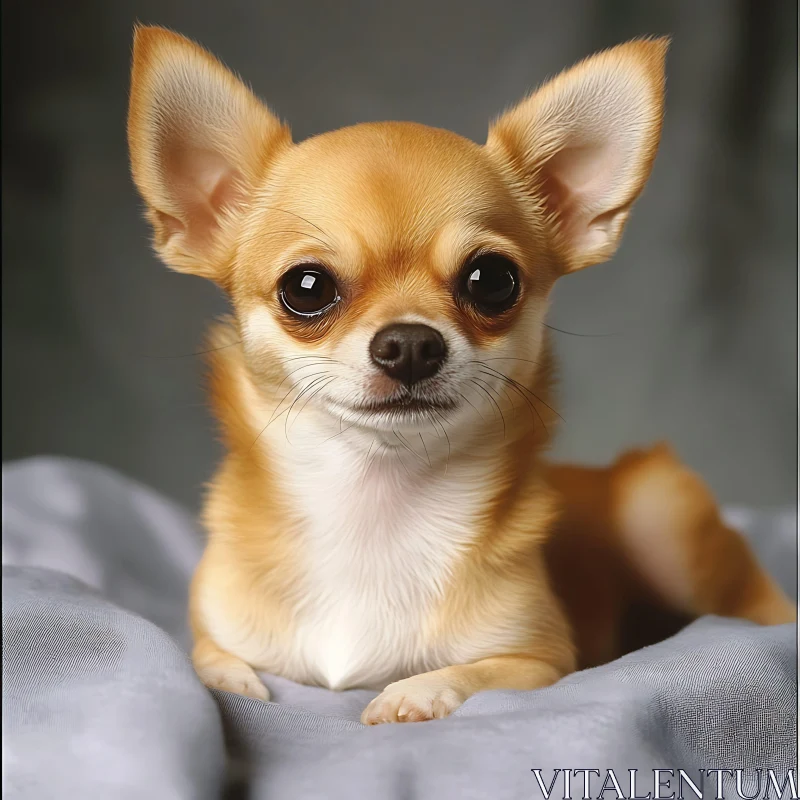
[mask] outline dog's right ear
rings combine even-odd
[[[147,205],[147,215],[154,232],[154,247],[164,262],[173,269],[206,277],[225,287],[233,240],[233,223],[273,159],[292,142],[289,131],[238,78],[198,45],[161,27],[139,27],[135,30],[128,124],[128,138],[134,182]]]

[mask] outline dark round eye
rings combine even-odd
[[[501,255],[490,253],[476,255],[467,265],[462,280],[461,292],[463,297],[474,305],[484,314],[491,315],[502,313],[513,305],[519,293],[519,283],[517,267],[512,261]]]
[[[279,295],[281,301],[288,311],[298,316],[305,317],[312,317],[317,316],[329,310],[341,299],[334,279],[318,265],[300,265],[290,270],[283,278],[280,286]]]

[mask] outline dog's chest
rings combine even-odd
[[[289,676],[339,689],[354,686],[382,687],[388,682],[413,673],[444,666],[448,661],[448,643],[437,635],[435,643],[429,635],[431,622],[444,597],[451,575],[475,535],[475,520],[481,498],[470,475],[426,476],[395,457],[373,464],[373,469],[365,472],[363,460],[351,464],[346,458],[328,465],[327,476],[320,475],[313,494],[307,495],[302,533],[305,582],[286,672]],[[290,490],[299,499],[302,486],[294,485]]]

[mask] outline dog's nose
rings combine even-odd
[[[432,327],[422,324],[392,324],[377,332],[370,345],[370,354],[373,361],[389,376],[409,386],[437,373],[444,362],[447,354],[446,344],[440,333]]]

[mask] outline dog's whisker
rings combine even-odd
[[[464,400],[464,402],[468,404],[478,415],[481,419],[485,421],[485,419],[478,409],[462,392],[458,391],[457,393],[459,397]]]
[[[500,379],[505,384],[506,384],[518,394],[529,407],[532,412],[537,412],[531,401],[519,388],[519,387],[510,382],[503,376],[498,376],[495,372],[490,372],[485,368],[481,368],[480,372],[489,378],[496,379]],[[513,407],[516,408],[515,404]]]
[[[247,452],[251,452],[259,440],[270,424],[284,414],[288,409],[288,408],[276,415],[274,411],[272,415],[267,423],[261,430]]]
[[[323,383],[312,392],[298,411],[293,422],[289,426],[290,430],[297,422],[304,409],[308,406],[309,402],[321,392],[337,380],[338,376],[332,376],[327,382]]]
[[[334,434],[323,441],[322,444],[324,444],[342,435],[357,425],[360,420],[364,418],[364,414],[359,414],[353,422],[346,428],[342,428],[343,423],[344,415],[340,416],[339,420],[340,422],[340,429],[338,433]]]
[[[289,234],[293,234],[303,236],[314,239],[318,242],[327,250],[331,252],[333,251],[333,247],[327,242],[321,238],[307,232],[294,230],[282,230],[278,231],[273,231],[260,234],[263,236],[273,236]]]
[[[513,379],[501,372],[487,365],[480,361],[471,362],[480,365],[508,383],[515,386],[529,394],[536,400],[541,403],[566,424],[565,419],[547,403],[535,394],[532,390],[521,383]]]
[[[291,444],[288,433],[288,425],[292,410],[299,400],[314,387],[329,377],[329,373],[322,373],[321,377],[318,377],[300,391],[293,401],[289,409],[284,425],[286,441]]]
[[[381,455],[380,460],[378,465],[379,471],[382,466],[382,462],[385,455],[388,450],[389,449],[388,444],[384,443],[384,449]]]
[[[477,381],[472,377],[469,382],[474,387],[488,397],[488,393],[485,388],[479,385]],[[493,412],[493,417],[498,416]]]
[[[449,465],[451,454],[451,443],[444,426],[442,419],[440,419],[441,430],[447,442],[448,448],[448,453],[444,471],[444,477],[446,477]],[[442,418],[438,411],[434,410],[433,415]]]
[[[432,466],[429,453],[423,437],[421,432],[419,432],[419,436],[421,440],[426,455],[428,462],[428,466]]]
[[[589,334],[573,332],[558,328],[546,323],[540,323],[545,327],[553,331],[572,336],[584,338],[604,338],[618,336],[619,334],[612,333],[600,334]]]
[[[278,403],[274,406],[272,414],[265,427],[268,427],[276,416],[280,416],[279,412],[283,405],[293,392],[299,391],[302,385],[304,380],[312,379],[326,373],[322,372],[300,378],[295,385],[290,386]],[[270,402],[274,404],[275,396],[277,393],[277,389],[273,394]]]
[[[392,432],[397,439],[403,447],[411,453],[415,458],[419,460],[424,464],[425,460],[410,447],[405,438],[400,435],[396,430],[392,429]]]
[[[286,400],[298,387],[295,386],[290,388],[275,407],[268,421],[261,430],[247,452],[251,452],[253,448],[266,430],[273,422],[289,410],[289,408],[280,411],[281,407]],[[300,381],[313,377],[313,375],[302,379]],[[323,374],[321,373],[316,373],[316,375]]]
[[[280,388],[282,387],[291,376],[300,371],[307,368],[323,367],[328,365],[324,362],[316,363],[310,364],[306,364],[296,368],[285,376],[278,385],[272,395],[272,401],[274,401],[275,396]],[[309,378],[324,374],[324,372],[320,372],[298,378],[298,383]]]
[[[534,413],[546,431],[548,430],[540,414],[531,401],[520,389],[520,388],[504,376],[498,376],[493,373],[486,372],[484,373],[492,377],[500,377],[501,380],[509,380],[509,385],[526,403],[532,413]]]
[[[314,223],[302,216],[294,212],[274,206],[265,206],[265,208],[275,211],[293,216],[310,225],[313,227],[325,236],[329,235],[324,230]]]
[[[377,441],[376,439],[373,439],[365,459],[364,474],[361,483],[362,488],[367,479],[368,473],[372,463],[370,456],[371,452]],[[376,456],[383,444],[382,442],[376,451]]]
[[[297,387],[290,387],[290,388],[275,407],[269,419],[256,438],[256,439],[251,446],[248,452],[250,452],[263,434],[273,421],[281,416],[284,412],[277,413],[285,401]]]
[[[410,479],[412,477],[410,472],[408,468],[405,464],[402,458],[401,452],[398,449],[396,452],[397,458],[399,462],[407,474]]]
[[[499,410],[498,406],[494,399],[486,387],[486,382],[474,377],[473,377],[470,382],[488,398],[493,407],[493,415],[496,420]]]
[[[357,491],[362,491],[376,460],[386,445],[383,441],[379,443],[377,439],[373,438],[364,461],[360,484],[356,485],[354,484],[348,496],[348,500]],[[377,442],[378,446],[373,454],[373,450]]]
[[[328,362],[337,363],[341,363],[335,359],[326,356],[315,354],[311,354],[309,355],[295,356],[283,360],[286,363],[293,361],[304,359],[310,359],[323,360]]]
[[[541,362],[529,359],[520,358],[516,357],[489,357],[491,358],[486,358],[481,361],[473,361],[469,363],[483,363],[487,361],[517,361],[531,364],[537,366],[544,366]]]
[[[501,408],[489,390],[492,388],[490,384],[482,379],[474,377],[473,379],[477,384],[489,388],[484,388],[486,395],[497,411],[501,419],[504,438],[506,437],[506,422]]]
[[[459,396],[474,410],[481,420],[485,422],[486,418],[479,408],[473,402],[469,400],[467,396],[461,392],[458,392]],[[469,380],[469,386],[474,390],[475,388]],[[466,385],[462,388],[466,389],[468,387]],[[478,404],[480,405],[480,400],[477,400]]]
[[[290,387],[275,407],[268,421],[255,439],[248,452],[252,451],[253,448],[266,430],[273,422],[285,413],[290,410],[291,406],[283,411],[280,410],[283,404],[292,393],[297,390],[302,382],[320,375],[324,375],[326,373],[315,373],[299,380],[297,386]],[[274,401],[274,393],[273,395],[273,403]],[[295,398],[295,401],[300,398]]]
[[[505,386],[505,381],[501,381],[501,388],[504,395],[509,404],[510,408],[516,413],[517,408],[507,390]],[[490,385],[490,389],[497,395],[498,399],[500,399],[500,393],[497,388]],[[489,376],[492,374],[488,372],[484,372],[485,375]],[[491,384],[491,380],[487,383]]]
[[[174,355],[142,355],[139,357],[150,360],[168,360],[195,357],[216,352],[241,344],[241,340],[217,347],[204,350],[197,351],[190,353]]]

